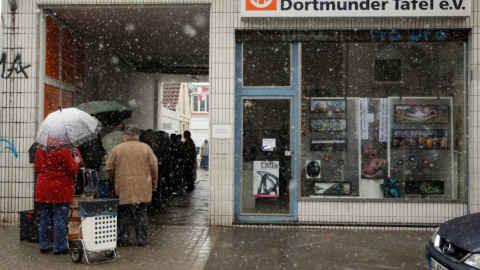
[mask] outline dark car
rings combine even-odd
[[[448,221],[439,226],[434,233],[431,240],[426,245],[425,250],[430,269],[440,270],[451,269],[451,270],[458,269],[462,270],[465,269],[480,269],[480,213],[475,213],[456,218]]]

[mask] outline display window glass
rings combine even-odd
[[[459,200],[465,199],[467,158],[466,151],[466,52],[467,36],[464,32],[444,31],[437,33],[425,30],[419,39],[412,37],[413,31],[395,32],[402,37],[394,40],[388,38],[388,31],[384,38],[376,36],[376,31],[360,31],[356,33],[348,32],[332,41],[317,41],[305,39],[301,44],[302,95],[301,110],[301,198],[373,198]],[[369,32],[371,39],[365,38]]]
[[[274,87],[291,86],[291,44],[288,42],[247,42],[243,44],[243,65],[242,69],[243,75],[243,87],[255,87],[264,86]]]
[[[299,63],[291,68],[299,68],[299,78],[292,78],[301,82],[298,93],[301,98],[298,122],[298,158],[301,199],[385,199],[410,201],[414,199],[425,200],[465,200],[467,189],[467,86],[466,79],[468,30],[423,30],[324,31],[236,31],[236,41],[242,44],[242,86],[280,86],[290,84],[286,78],[290,71],[287,52],[291,44],[299,44]]]

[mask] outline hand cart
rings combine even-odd
[[[97,264],[115,261],[117,258],[116,250],[117,240],[117,226],[118,204],[118,199],[101,199],[85,200],[79,201],[78,215],[81,217],[81,223],[79,229],[79,238],[69,240],[69,251],[72,262],[80,263],[84,255],[88,264]],[[102,251],[109,260],[92,263],[89,258],[89,255],[101,253]]]

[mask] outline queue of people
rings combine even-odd
[[[119,198],[118,225],[118,246],[125,246],[132,245],[129,240],[133,220],[136,234],[136,246],[148,246],[147,232],[148,226],[147,205],[152,202],[152,198],[170,198],[175,194],[181,194],[194,190],[196,178],[196,148],[189,131],[183,132],[184,142],[181,134],[168,134],[162,131],[141,130],[130,124],[124,128],[123,142],[112,149],[106,161],[105,171],[114,189],[112,195]],[[41,213],[39,229],[39,248],[41,253],[47,253],[53,250],[54,254],[59,255],[68,253],[67,243],[68,239],[67,224],[70,208],[75,193],[85,192],[85,189],[79,191],[79,186],[75,184],[75,175],[81,172],[81,167],[87,167],[94,171],[94,179],[89,179],[93,188],[98,187],[101,161],[106,152],[101,143],[101,138],[99,134],[96,139],[87,142],[74,149],[63,149],[48,151],[37,149],[35,156],[35,170],[37,174],[37,180],[35,192],[35,202],[40,203]],[[55,228],[52,248],[52,235],[53,227]]]

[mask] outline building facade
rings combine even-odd
[[[6,0],[2,4],[4,27],[3,47],[6,55],[1,102],[1,149],[0,214],[3,223],[18,221],[18,211],[33,208],[34,172],[28,161],[28,147],[34,142],[36,131],[43,118],[45,106],[46,54],[42,46],[48,12],[58,6],[167,5],[208,6],[210,11],[209,77],[210,153],[210,221],[211,225],[274,224],[379,226],[421,226],[437,224],[454,217],[480,211],[477,199],[479,193],[477,132],[478,44],[478,20],[480,5],[475,1],[422,1],[416,6],[408,1],[353,1],[307,1],[203,0],[152,1],[106,1],[48,0],[18,1],[17,11],[12,11]],[[74,78],[71,87],[61,83],[62,89],[78,91]],[[84,65],[90,66],[87,52]],[[86,71],[86,85],[90,77]]]

